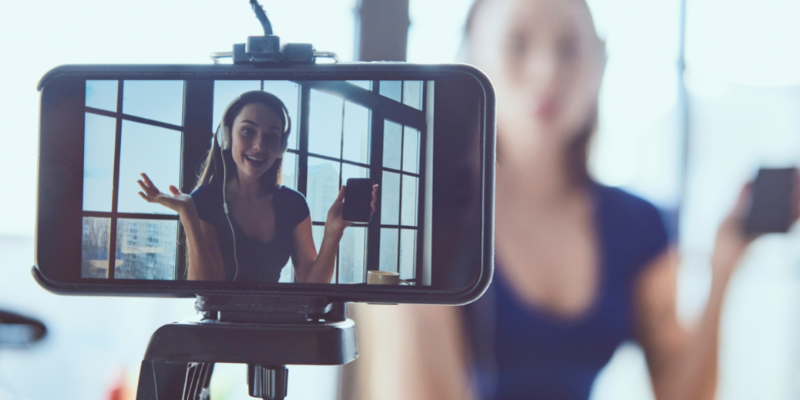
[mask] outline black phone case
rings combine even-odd
[[[366,178],[351,178],[346,181],[345,200],[343,208],[343,219],[350,222],[369,223],[371,215],[370,203],[371,203],[372,188],[373,184],[372,179]]]

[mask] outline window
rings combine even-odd
[[[165,188],[181,180],[181,154],[183,135],[183,107],[184,81],[151,81],[128,80],[124,81],[86,81],[84,160],[83,214],[82,278],[176,280],[176,263],[179,215],[161,206],[144,202],[137,194],[140,190],[137,183],[140,174],[145,171],[158,187]]]
[[[340,243],[332,283],[365,283],[367,267],[401,273],[402,278],[414,284],[420,275],[424,189],[426,119],[425,82],[417,81],[127,81],[87,81],[84,176],[82,277],[108,279],[182,279],[185,275],[185,248],[178,215],[163,206],[145,202],[138,196],[140,173],[145,172],[163,193],[172,184],[189,193],[197,183],[194,173],[208,150],[207,139],[196,140],[195,135],[211,135],[220,122],[227,105],[242,93],[251,90],[265,90],[278,96],[287,107],[292,123],[288,148],[283,158],[282,183],[306,196],[310,210],[315,244],[319,249],[328,213],[341,186],[351,178],[370,178],[381,186],[381,202],[371,222],[348,226]],[[284,268],[279,282],[294,282],[293,268]]]
[[[365,283],[367,264],[383,270],[399,272],[404,279],[415,283],[421,263],[417,263],[421,221],[417,214],[421,198],[420,185],[421,136],[425,129],[425,116],[423,112],[423,81],[382,81],[324,82],[302,82],[301,103],[307,101],[308,121],[301,121],[301,143],[307,143],[308,152],[299,151],[300,163],[306,170],[305,188],[298,186],[301,192],[305,191],[311,212],[315,241],[321,242],[327,212],[334,200],[340,186],[350,178],[371,178],[380,185],[381,203],[378,211],[369,224],[356,224],[347,229],[340,243],[333,283]],[[307,134],[307,142],[302,137]]]

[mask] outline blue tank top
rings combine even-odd
[[[479,400],[519,399],[584,400],[588,398],[594,379],[621,343],[634,338],[634,286],[640,271],[668,248],[669,240],[658,210],[648,202],[616,188],[593,185],[594,220],[599,244],[600,268],[597,297],[587,311],[573,319],[564,319],[524,304],[510,288],[503,273],[502,261],[497,259],[494,279],[484,297],[465,307],[466,320],[470,335],[473,363],[471,367],[472,381]]]
[[[275,215],[275,231],[271,241],[264,242],[248,237],[237,223],[235,219],[231,218],[236,241],[236,258],[239,267],[237,276],[234,255],[234,237],[224,211],[221,186],[203,185],[191,193],[199,218],[213,225],[216,229],[225,270],[226,280],[233,281],[235,275],[238,282],[278,283],[281,271],[287,264],[293,249],[294,227],[309,216],[309,208],[302,194],[282,185],[274,192],[272,202]]]

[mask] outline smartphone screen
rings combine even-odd
[[[345,192],[345,200],[343,208],[343,219],[352,222],[361,222],[366,223],[370,221],[371,209],[370,205],[372,198],[372,189],[373,183],[371,179],[351,178],[347,180]]]
[[[358,289],[381,291],[433,290],[466,293],[488,280],[482,265],[491,265],[486,222],[491,220],[485,177],[491,176],[494,142],[493,113],[487,113],[491,89],[469,74],[446,68],[355,65],[262,71],[234,66],[189,67],[104,67],[88,72],[62,74],[48,79],[42,90],[39,191],[37,230],[37,268],[51,281],[98,285],[118,285],[133,293],[169,291],[176,287],[275,287],[290,288],[323,283],[343,294],[354,285],[367,285],[368,270],[394,271],[411,286]],[[220,125],[224,124],[228,107],[245,92],[266,92],[280,99],[286,110],[285,141],[273,155],[261,147],[241,148],[239,135],[222,157],[233,157],[211,174],[257,171],[266,163],[285,196],[274,207],[277,224],[273,234],[258,238],[247,228],[248,219],[236,214],[229,225],[222,210],[222,186],[202,182]],[[172,184],[188,195],[204,187],[209,194],[206,222],[215,226],[228,281],[192,280],[185,228],[178,213],[161,205],[141,200],[138,181],[144,172],[164,194]],[[344,218],[352,222],[339,240],[329,282],[304,283],[293,260],[294,225],[299,219],[308,218],[317,252],[326,232],[326,216],[342,184],[347,185]],[[371,184],[379,184],[380,194],[374,214],[370,216]],[[261,245],[272,240],[288,251],[265,251]]]
[[[792,222],[792,210],[797,169],[793,168],[767,169],[762,167],[759,171],[753,186],[751,207],[744,221],[744,229],[747,234],[778,233],[784,233],[788,231]]]

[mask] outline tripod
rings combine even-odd
[[[162,326],[152,336],[141,365],[136,400],[164,399],[205,400],[209,398],[208,389],[215,362],[248,364],[248,384],[250,396],[263,399],[283,399],[287,394],[288,371],[285,366],[289,364],[304,365],[343,365],[357,358],[354,322],[346,318],[345,305],[341,303],[331,303],[325,297],[228,295],[198,296],[194,307],[204,316],[201,322],[180,322]]]

